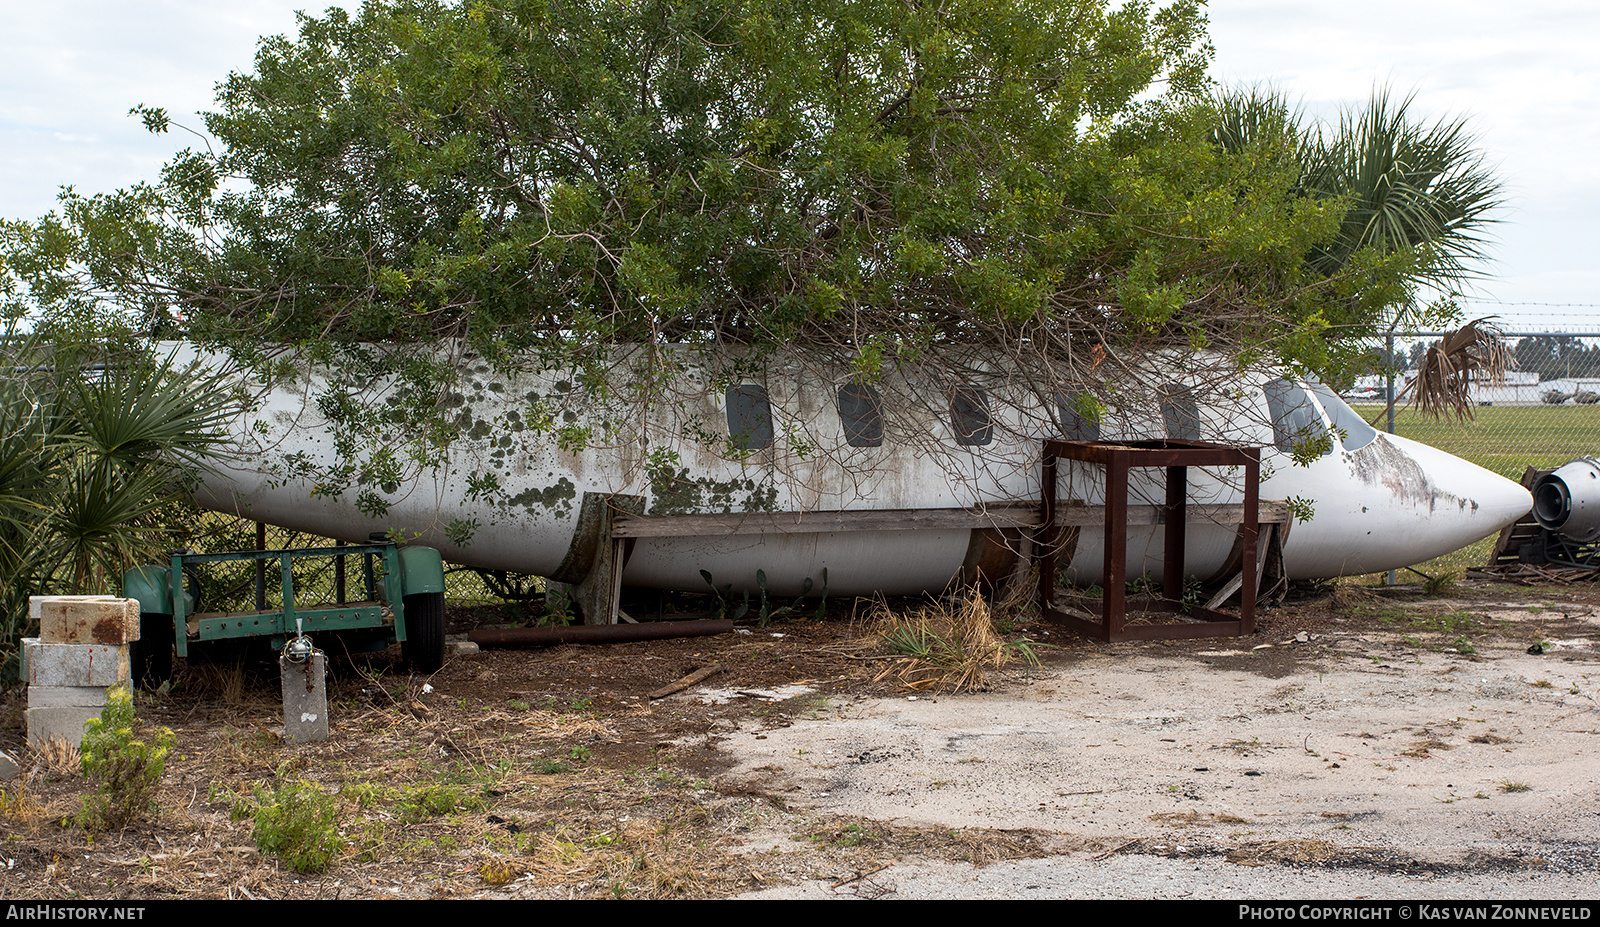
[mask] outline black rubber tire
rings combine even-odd
[[[402,644],[402,654],[416,671],[430,674],[437,671],[443,664],[445,615],[443,592],[410,594],[403,598],[405,617],[406,640]]]
[[[169,614],[140,614],[140,639],[130,646],[130,667],[135,683],[141,687],[153,689],[168,681],[172,675],[174,644],[173,616]]]

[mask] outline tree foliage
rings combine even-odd
[[[253,73],[231,75],[204,123],[218,151],[180,153],[155,184],[101,196],[65,195],[61,213],[6,229],[13,289],[57,310],[85,311],[93,300],[112,300],[147,326],[205,340],[420,340],[463,336],[481,347],[576,349],[621,342],[777,344],[798,337],[871,351],[869,331],[898,344],[1015,338],[1020,330],[1081,322],[1112,340],[1217,329],[1236,309],[1268,305],[1300,321],[1295,262],[1323,238],[1337,211],[1283,196],[1297,178],[1275,151],[1217,152],[1207,142],[1200,95],[1208,52],[1198,3],[1105,5],[1102,1],[891,4],[845,0],[733,0],[464,4],[401,0],[303,21],[298,39],[264,39]],[[169,130],[165,112],[140,109],[151,130]]]
[[[1357,152],[1308,145],[1287,110],[1233,126],[1209,93],[1203,0],[940,0],[891,4],[872,0],[512,0],[503,3],[373,0],[358,13],[301,18],[299,36],[263,39],[252,73],[230,75],[204,121],[208,146],[177,154],[155,182],[108,194],[63,193],[59,212],[0,228],[0,287],[13,308],[80,330],[114,321],[137,331],[228,345],[249,361],[270,345],[299,345],[325,358],[351,344],[386,343],[358,374],[398,373],[409,383],[415,434],[441,447],[452,436],[434,406],[454,374],[448,354],[469,348],[502,365],[570,366],[586,392],[603,393],[615,345],[739,347],[745,357],[796,345],[846,364],[867,382],[891,368],[928,367],[947,345],[973,346],[1047,368],[1090,396],[1156,349],[1203,351],[1225,366],[1271,357],[1323,368],[1337,360],[1328,335],[1373,330],[1419,276],[1453,267],[1462,250],[1392,247],[1390,199],[1376,215],[1320,165]],[[162,109],[136,110],[156,133],[175,125]],[[1426,175],[1386,174],[1434,190]]]

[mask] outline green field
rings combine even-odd
[[[1458,422],[1452,419],[1434,421],[1409,408],[1396,409],[1395,433],[1445,450],[1512,479],[1519,479],[1527,466],[1550,470],[1577,457],[1600,455],[1600,406],[1553,405],[1477,407],[1470,422]],[[1370,420],[1382,412],[1381,405],[1363,405],[1355,408]],[[1382,419],[1375,426],[1384,431]]]
[[[1600,406],[1478,406],[1471,421],[1433,420],[1408,407],[1395,410],[1395,433],[1437,447],[1516,481],[1529,466],[1548,470],[1581,456],[1600,456]],[[1484,564],[1494,544],[1491,538],[1415,568],[1430,576]],[[1363,404],[1354,408],[1370,421],[1381,414],[1383,406]],[[1383,431],[1386,423],[1380,418],[1376,427]]]

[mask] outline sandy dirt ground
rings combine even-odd
[[[408,674],[395,653],[336,662],[329,693],[334,736],[327,744],[283,744],[276,675],[220,666],[182,668],[172,692],[139,696],[140,717],[177,737],[154,815],[114,832],[89,834],[71,821],[87,785],[72,759],[27,752],[18,693],[0,699],[0,746],[24,759],[24,778],[0,786],[0,898],[270,898],[1587,898],[1600,897],[1600,812],[1595,755],[1600,742],[1600,589],[1585,581],[1572,586],[1464,585],[1446,596],[1341,586],[1264,611],[1250,638],[1104,645],[1029,621],[1012,630],[1041,644],[1042,665],[990,677],[980,691],[908,693],[883,671],[896,665],[861,608],[844,602],[825,620],[800,616],[718,637],[459,654],[429,678]],[[260,842],[262,802],[296,782],[325,796],[341,841],[320,871],[296,872]],[[451,609],[451,635],[507,619],[504,608]]]
[[[1396,615],[1391,624],[1334,619],[1307,633],[1282,622],[1271,639],[1105,646],[1079,651],[1003,692],[952,697],[863,698],[830,704],[816,716],[772,731],[748,725],[719,744],[738,760],[724,780],[788,797],[792,806],[906,824],[1040,830],[1059,858],[989,872],[901,864],[873,875],[873,894],[958,896],[1253,897],[1596,897],[1600,828],[1597,691],[1600,687],[1600,631],[1591,608],[1497,601],[1435,603],[1440,612],[1505,632],[1456,647],[1429,645],[1413,633],[1416,617],[1376,600],[1367,610]],[[854,884],[837,889],[817,884],[781,893],[808,898],[861,890]],[[1141,856],[1147,865],[1130,872],[1128,858]]]

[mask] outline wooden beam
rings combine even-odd
[[[1031,527],[1038,524],[1037,506],[1030,504],[998,504],[979,509],[952,508],[926,509],[868,509],[845,511],[796,512],[760,512],[655,516],[616,515],[612,521],[613,537],[679,537],[684,536],[922,530],[935,529],[973,529],[991,527]]]
[[[956,529],[1005,528],[1036,528],[1041,524],[1037,504],[995,504],[984,508],[874,509],[810,512],[760,512],[649,516],[616,513],[611,521],[613,538],[673,537]],[[1244,506],[1239,504],[1193,504],[1185,506],[1188,524],[1209,523],[1232,526],[1243,521]],[[1063,503],[1056,507],[1056,524],[1060,526],[1098,527],[1104,524],[1104,507]],[[1166,524],[1165,505],[1129,505],[1128,525]],[[1263,501],[1259,506],[1260,523],[1283,523],[1290,517],[1287,504]]]

